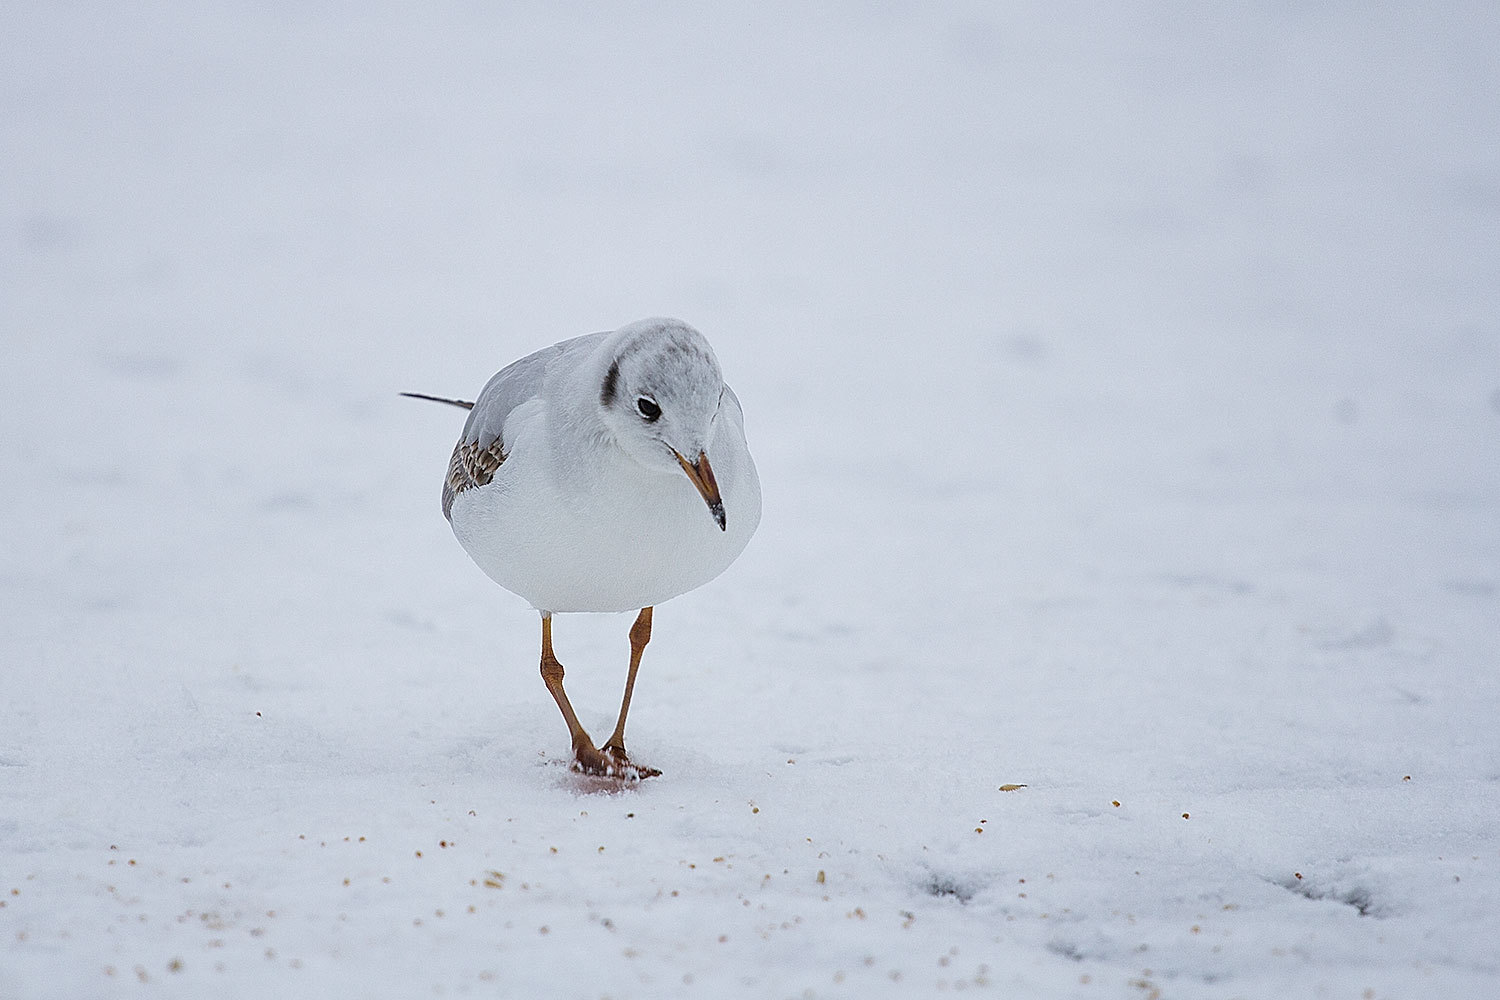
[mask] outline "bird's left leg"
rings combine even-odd
[[[632,767],[644,777],[657,776],[661,771],[632,763],[625,749],[624,732],[638,669],[644,650],[650,639],[653,608],[649,606],[642,609],[629,634],[631,647],[631,654],[628,675],[617,724],[610,738],[599,750],[604,753]]]

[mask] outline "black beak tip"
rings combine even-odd
[[[727,531],[727,521],[725,512],[722,503],[710,504],[710,510],[716,522],[722,531]]]

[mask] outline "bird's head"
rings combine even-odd
[[[602,421],[622,449],[642,466],[668,474],[684,475],[703,498],[719,528],[726,529],[726,514],[708,454],[725,388],[718,362],[705,338],[689,325],[673,319],[649,319],[628,325],[609,338],[598,398]]]

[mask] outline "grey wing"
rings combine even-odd
[[[442,505],[445,517],[449,518],[454,497],[465,490],[489,484],[508,453],[509,445],[504,436],[505,421],[517,407],[538,395],[550,365],[560,357],[582,351],[586,353],[608,333],[599,333],[563,341],[513,362],[492,377],[477,398],[452,455],[443,488]]]

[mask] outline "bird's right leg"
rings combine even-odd
[[[580,723],[563,688],[564,668],[553,652],[551,634],[551,615],[543,613],[542,621],[541,675],[550,693],[560,709],[569,728],[574,760],[574,768],[582,773],[631,779],[640,777],[635,768],[614,759],[596,749],[591,739]]]

